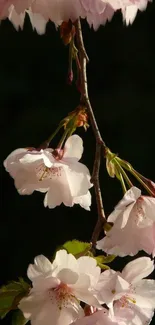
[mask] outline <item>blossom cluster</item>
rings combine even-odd
[[[30,264],[28,268],[27,274],[32,283],[32,288],[27,296],[22,299],[19,304],[19,309],[21,309],[26,319],[31,320],[32,325],[89,325],[143,325],[149,324],[152,318],[155,305],[155,280],[143,279],[153,272],[154,268],[154,262],[148,257],[142,257],[128,263],[121,272],[117,272],[111,269],[101,273],[101,269],[97,266],[94,258],[87,256],[83,256],[77,259],[72,254],[68,254],[65,250],[61,250],[56,253],[56,256],[52,264],[44,255],[37,256],[34,261],[34,264]],[[80,303],[84,303],[90,307],[90,315],[86,317],[85,312]]]
[[[18,307],[22,311],[25,318],[31,321],[32,325],[111,325],[145,325],[149,324],[153,316],[155,305],[155,280],[143,279],[154,271],[154,261],[149,257],[141,257],[129,262],[121,272],[117,272],[110,268],[102,272],[94,256],[82,256],[77,259],[64,249],[57,252],[53,264],[43,255],[35,257],[34,264],[29,265],[27,274],[32,283],[32,287],[28,295],[21,300]],[[36,191],[45,192],[44,207],[53,208],[62,204],[72,207],[75,203],[90,211],[91,201],[91,195],[89,190],[92,186],[89,170],[85,165],[79,162],[83,152],[83,140],[75,134],[68,138],[63,148],[51,149],[20,148],[11,153],[4,162],[5,167],[12,177],[19,194],[28,195]],[[133,186],[125,194],[107,220],[112,226],[110,230],[105,230],[105,237],[96,243],[96,248],[110,254],[114,254],[120,256],[135,255],[141,250],[155,257],[155,198],[141,195],[141,190]]]
[[[63,149],[57,149],[55,150],[50,148],[37,150],[33,148],[21,148],[14,151],[8,156],[4,162],[4,166],[13,178],[16,187],[20,195],[27,195],[31,194],[35,191],[39,191],[45,193],[44,204],[45,207],[54,208],[62,203],[67,206],[71,207],[75,204],[78,204],[86,210],[90,210],[91,202],[91,195],[89,190],[92,186],[90,173],[87,167],[83,164],[79,162],[83,152],[83,140],[75,134],[68,138]],[[97,249],[102,250],[108,254],[112,254],[120,256],[135,255],[141,250],[154,257],[155,253],[155,198],[141,195],[141,190],[134,186],[127,191],[123,198],[108,217],[107,221],[113,224],[112,228],[106,232],[106,236],[97,242]]]
[[[99,26],[104,24],[112,19],[113,15],[117,10],[121,10],[123,18],[127,25],[133,22],[136,16],[138,10],[142,11],[146,9],[147,4],[149,0],[58,0],[6,0],[0,0],[0,20],[4,19],[8,17],[12,22],[16,28],[16,29],[23,28],[24,21],[26,12],[28,14],[33,27],[41,34],[45,32],[47,22],[50,20],[58,27],[64,21],[72,20],[73,22],[80,17],[85,19],[86,17],[88,23],[96,30]]]

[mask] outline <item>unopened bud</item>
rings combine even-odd
[[[62,39],[64,44],[67,45],[70,43],[73,38],[75,34],[75,27],[70,20],[67,22],[64,21],[61,25],[60,28],[60,35]]]

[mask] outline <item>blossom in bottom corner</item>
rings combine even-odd
[[[92,314],[93,315],[83,317],[71,324],[72,325],[125,325],[121,318],[117,317],[114,316],[114,317],[110,315],[108,310],[106,308],[102,308],[102,310],[97,311]]]
[[[16,187],[19,193],[23,195],[27,194],[31,194],[35,191],[45,192],[44,207],[48,206],[50,208],[54,208],[62,203],[71,207],[75,204],[78,204],[87,210],[90,210],[91,200],[91,195],[89,190],[92,186],[90,179],[90,174],[88,168],[83,164],[79,162],[83,152],[83,140],[76,134],[68,138],[65,144],[64,149],[60,150],[54,150],[50,148],[38,150],[32,148],[31,150],[22,148],[14,151],[8,156],[4,162],[4,165],[6,169],[13,178]]]
[[[98,294],[97,296],[101,303],[106,303],[109,309],[111,316],[119,317],[128,325],[144,325],[149,324],[153,316],[154,311],[155,307],[155,280],[149,279],[143,279],[150,275],[154,270],[154,262],[148,257],[140,257],[127,264],[124,268],[121,273],[113,270],[107,270],[100,275],[99,283],[97,284]]]
[[[118,204],[108,218],[107,221],[114,223],[114,224],[110,230],[106,232],[106,236],[98,242],[96,248],[101,249],[109,254],[113,254],[121,256],[130,255],[136,255],[138,251],[143,250],[154,257],[155,255],[155,198],[145,196],[141,196],[141,192],[137,187],[133,187],[128,191],[127,191],[122,200]]]
[[[96,266],[96,262],[93,258],[86,256],[76,259],[72,254],[68,254],[65,250],[61,250],[56,253],[55,259],[52,264],[47,258],[42,255],[35,257],[34,264],[29,266],[27,274],[32,283],[32,288],[28,296],[22,299],[18,307],[21,309],[26,319],[31,320],[31,325],[67,325],[84,316],[84,312],[80,305],[80,301],[99,307],[100,305],[95,295],[95,287],[100,275],[100,268]]]

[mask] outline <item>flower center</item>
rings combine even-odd
[[[74,295],[72,294],[72,290],[66,284],[62,283],[54,289],[50,289],[48,292],[48,295],[51,301],[56,302],[57,305],[60,311],[63,307],[67,307],[69,301],[73,301],[73,299],[75,299]]]
[[[62,167],[53,167],[49,168],[47,167],[43,164],[39,165],[36,169],[36,174],[39,181],[42,181],[46,179],[52,179],[56,177],[60,177],[62,172]]]
[[[120,307],[127,307],[125,308],[129,307],[127,308],[131,307],[129,304],[130,302],[134,304],[136,304],[136,300],[134,298],[130,297],[127,295],[126,295],[122,297],[117,301],[116,300],[117,304],[119,304]]]
[[[134,217],[136,224],[143,221],[143,219],[146,219],[146,216],[142,205],[143,201],[143,200],[140,196],[140,199],[139,197],[135,206],[135,212]]]

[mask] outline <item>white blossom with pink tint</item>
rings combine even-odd
[[[31,320],[31,325],[67,325],[79,318],[84,316],[84,312],[80,305],[80,301],[99,307],[100,305],[94,294],[94,288],[96,285],[100,275],[100,268],[96,266],[96,262],[93,258],[86,256],[76,259],[72,254],[68,254],[65,250],[61,250],[56,253],[55,259],[52,264],[47,258],[42,255],[36,257],[32,266],[32,264],[28,267],[28,271],[27,273],[29,278],[32,282],[32,288],[28,296],[22,299],[18,307],[21,309],[26,319]]]
[[[122,200],[118,204],[108,218],[107,221],[114,223],[110,231],[106,232],[106,236],[98,242],[96,248],[101,249],[109,254],[113,254],[121,256],[130,255],[134,255],[138,253],[138,251],[143,250],[152,255],[155,256],[155,198],[145,196],[141,196],[141,192],[137,187],[132,187],[124,196]]]
[[[30,150],[21,148],[14,151],[8,156],[4,162],[4,165],[6,169],[14,179],[15,185],[20,195],[32,194],[34,191],[47,192],[45,196],[44,203],[45,207],[53,208],[63,203],[67,206],[72,206],[75,204],[79,204],[87,210],[90,210],[91,200],[91,195],[88,189],[92,187],[90,180],[90,174],[88,168],[83,164],[78,161],[81,157],[83,152],[83,140],[77,135],[73,135],[66,141],[64,149],[56,156],[53,154],[54,150],[49,148],[47,149],[38,151],[34,149]]]
[[[83,10],[82,14],[83,18],[86,18],[88,23],[90,27],[93,26],[94,30],[97,30],[100,25],[104,25],[106,22],[111,20],[115,11],[115,10],[111,5],[110,1],[95,0],[80,0]]]
[[[73,22],[80,17],[82,18],[86,18],[90,26],[92,26],[96,30],[100,25],[104,25],[106,22],[111,20],[115,11],[120,10],[122,11],[123,18],[127,25],[132,23],[136,16],[138,10],[142,11],[146,9],[147,4],[149,0],[58,0],[21,0],[1,0],[0,5],[0,19],[4,19],[8,17],[12,22],[16,29],[23,28],[24,21],[26,12],[29,16],[33,27],[41,34],[45,32],[46,27],[46,23],[50,20],[57,26],[61,25],[62,22],[71,19]]]
[[[121,9],[122,11],[123,19],[126,23],[126,25],[132,24],[137,14],[138,10],[140,11],[144,11],[146,9],[148,2],[151,2],[151,0],[132,0],[134,1],[129,1],[130,3],[126,5],[124,4]]]
[[[8,8],[8,17],[17,31],[21,28],[22,29],[23,29],[26,13],[29,15],[30,20],[32,27],[32,28],[36,30],[39,35],[40,33],[40,35],[45,33],[46,29],[47,20],[40,14],[38,13],[33,13],[31,9],[22,11],[18,13],[15,9],[14,5]]]
[[[106,303],[109,308],[110,314],[115,317],[119,316],[122,320],[122,322],[124,318],[125,324],[136,325],[144,325],[149,324],[153,316],[153,312],[155,307],[155,280],[145,279],[144,278],[151,274],[154,269],[154,264],[149,257],[142,257],[134,260],[126,265],[122,272],[116,272],[113,270],[107,270],[102,273],[100,277],[99,281],[97,285],[98,290],[98,294],[97,296],[102,303]]]

